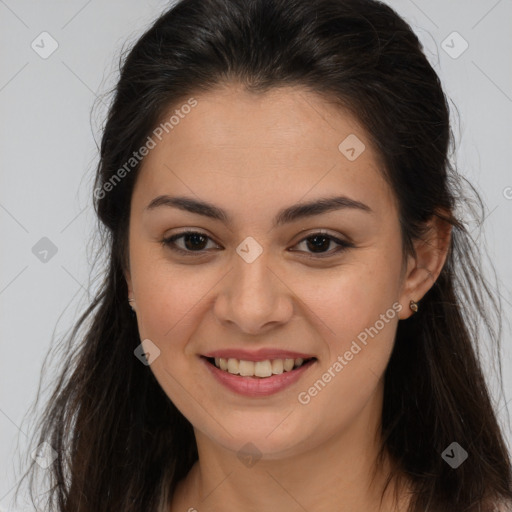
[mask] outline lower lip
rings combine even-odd
[[[316,361],[315,358],[311,360],[294,370],[264,378],[254,377],[245,377],[227,372],[218,368],[214,365],[210,363],[202,356],[201,359],[213,376],[222,384],[231,390],[239,394],[246,396],[255,397],[268,396],[283,390],[297,381]]]

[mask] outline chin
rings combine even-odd
[[[269,421],[263,421],[260,426],[256,427],[258,421],[262,420],[261,414],[257,414],[246,421],[227,422],[223,424],[226,430],[212,425],[213,429],[202,433],[212,441],[228,450],[234,452],[240,457],[249,455],[266,460],[273,460],[282,459],[312,448],[313,432],[306,431],[304,424],[296,419],[291,421],[283,421],[289,414],[291,419],[295,414],[286,413],[279,416],[273,414],[269,417]]]

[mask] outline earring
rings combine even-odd
[[[415,313],[418,311],[418,303],[413,300],[410,300],[410,302],[409,306],[411,310]]]
[[[132,298],[128,298],[128,302],[133,312],[134,310],[135,312],[135,309],[133,305],[130,303],[135,302],[135,299]]]

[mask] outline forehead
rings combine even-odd
[[[338,192],[359,197],[353,198],[367,202],[373,194],[373,205],[384,207],[394,200],[383,178],[378,154],[374,150],[364,129],[357,119],[346,110],[303,88],[287,87],[272,89],[264,93],[247,92],[242,86],[232,84],[206,93],[191,95],[197,103],[193,108],[180,109],[187,101],[173,105],[162,118],[163,124],[175,114],[172,126],[168,123],[159,140],[153,136],[156,145],[143,160],[133,198],[151,199],[158,194],[186,193],[216,202],[216,196],[239,207],[282,203],[286,192],[286,202]]]

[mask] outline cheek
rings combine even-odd
[[[331,300],[326,302],[323,310],[319,315],[329,327],[329,331],[325,338],[329,349],[329,357],[322,362],[319,374],[329,370],[342,375],[335,385],[340,387],[339,391],[344,395],[356,396],[358,394],[364,395],[370,393],[373,386],[384,371],[392,351],[398,318],[399,303],[394,299],[395,294],[391,292],[393,283],[381,283],[373,279],[352,281],[348,279],[342,281],[345,286],[332,290]],[[335,362],[340,363],[333,368]]]
[[[133,242],[130,249],[130,266],[134,292],[136,296],[138,325],[141,338],[148,338],[153,339],[164,347],[171,341],[175,344],[182,338],[176,334],[184,330],[202,306],[202,299],[210,288],[214,288],[215,278],[211,272],[205,271],[201,265],[179,265],[172,262],[170,257],[158,242],[147,242],[134,234],[132,238]]]
[[[315,446],[315,438],[329,438],[341,430],[349,429],[350,425],[359,417],[363,418],[362,428],[365,421],[371,425],[368,415],[374,414],[379,415],[379,393],[382,389],[382,378],[392,352],[398,319],[399,304],[392,301],[390,294],[384,293],[377,301],[374,295],[355,290],[338,301],[337,307],[324,312],[326,317],[332,318],[329,326],[334,332],[324,338],[329,348],[329,357],[321,361],[314,373],[301,384],[296,400],[298,404],[303,430],[310,433],[308,445]],[[295,426],[290,422],[283,426],[283,436],[293,436]],[[367,292],[372,292],[372,288],[366,288]],[[321,424],[316,418],[322,418]],[[362,412],[368,406],[366,413]]]
[[[197,314],[204,308],[202,300],[208,290],[213,287],[214,281],[210,285],[208,278],[203,274],[204,279],[199,279],[188,272],[180,272],[179,268],[167,264],[157,265],[147,265],[145,270],[141,271],[138,277],[137,300],[137,316],[141,336],[157,340],[161,343],[163,348],[171,344],[175,347],[183,339],[187,332],[197,324]]]
[[[303,301],[311,308],[327,327],[326,332],[330,334],[332,346],[341,347],[367,328],[375,324],[391,308],[387,320],[396,316],[396,311],[391,307],[399,308],[397,301],[400,295],[399,279],[400,275],[400,268],[395,257],[375,250],[367,253],[364,258],[316,276],[304,277],[297,281],[294,289]]]
[[[375,251],[372,257],[339,271],[336,278],[320,282],[315,299],[319,305],[315,312],[326,327],[324,338],[329,350],[328,356],[322,361],[314,375],[304,384],[299,402],[326,414],[326,429],[330,424],[334,430],[341,418],[351,418],[360,410],[376,390],[387,365],[393,348],[399,312],[402,306],[398,302],[400,268],[395,254]]]

